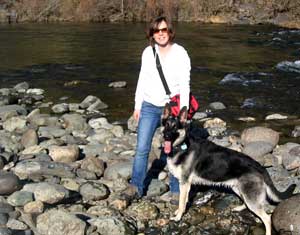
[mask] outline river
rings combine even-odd
[[[66,102],[80,102],[88,95],[95,95],[110,106],[106,112],[109,120],[125,123],[132,113],[134,104],[134,93],[140,66],[140,59],[142,50],[147,44],[145,37],[145,24],[135,23],[124,23],[108,24],[104,23],[74,24],[58,24],[24,24],[0,25],[0,87],[9,87],[26,80],[31,86],[46,89],[46,101],[60,102],[61,97],[68,98]],[[212,113],[228,122],[228,129],[241,130],[246,127],[258,125],[268,126],[281,132],[281,142],[287,141],[300,142],[299,138],[290,138],[289,136],[295,125],[299,125],[300,74],[280,72],[275,67],[279,62],[287,60],[292,61],[299,59],[300,49],[300,30],[287,30],[271,25],[237,25],[233,26],[227,25],[188,23],[176,23],[176,42],[182,45],[187,49],[192,61],[191,86],[193,92],[200,102],[200,111],[208,110],[209,103],[219,101],[226,105],[227,109]],[[220,84],[221,80],[228,74],[234,74],[242,78],[242,82]],[[289,120],[265,121],[266,115],[277,113],[289,116]],[[127,81],[127,87],[119,89],[108,88],[108,84],[114,81]],[[256,117],[256,121],[251,123],[241,122],[236,119],[246,116]]]

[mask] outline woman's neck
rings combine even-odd
[[[168,45],[162,46],[158,45],[159,49],[160,55],[164,57],[167,55],[171,48],[172,44],[170,43],[166,44]]]

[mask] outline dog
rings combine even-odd
[[[233,192],[240,197],[244,204],[234,209],[236,211],[240,211],[246,208],[246,207],[262,220],[265,226],[266,231],[266,235],[271,235],[272,231],[271,216],[266,213],[263,206],[269,199],[277,203],[292,196],[294,190],[296,186],[295,184],[290,185],[286,191],[280,192],[276,189],[266,169],[260,165],[257,161],[244,154],[215,144],[207,139],[198,137],[190,134],[191,132],[190,126],[187,122],[187,108],[183,106],[177,118],[172,116],[170,105],[166,104],[162,115],[162,119],[164,146],[164,151],[167,155],[167,163],[169,171],[179,180],[180,191],[179,200],[179,206],[171,220],[179,221],[182,217],[185,211],[190,189],[192,184],[197,184],[209,186],[218,186],[231,188]]]

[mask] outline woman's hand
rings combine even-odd
[[[136,111],[135,109],[133,113],[133,117],[137,122],[139,120],[140,114],[140,110],[136,109]]]

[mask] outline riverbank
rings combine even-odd
[[[174,213],[176,206],[161,200],[161,195],[168,192],[168,172],[167,167],[152,180],[146,198],[130,203],[121,193],[127,188],[136,144],[136,124],[132,118],[128,118],[128,124],[126,128],[114,123],[110,123],[105,117],[105,112],[109,107],[98,97],[89,95],[79,103],[67,103],[64,99],[58,103],[44,102],[46,91],[32,86],[24,81],[12,87],[0,89],[0,163],[1,167],[0,202],[0,218],[2,234],[45,234],[54,233],[58,235],[135,234],[183,234],[194,234],[200,231],[206,234],[226,234],[237,235],[246,233],[256,235],[263,234],[264,228],[249,211],[233,212],[233,208],[241,203],[235,195],[220,189],[209,188],[195,189],[190,206],[180,223],[170,222],[169,217]],[[279,145],[280,133],[265,127],[255,127],[246,129],[241,133],[228,129],[224,121],[205,112],[197,112],[194,122],[208,130],[210,140],[220,145],[246,153],[266,167],[277,188],[282,191],[292,183],[297,184],[296,192],[300,192],[300,145],[296,143],[287,143]],[[284,206],[277,208],[269,206],[268,211],[278,210],[273,221],[277,231],[288,228],[296,231],[300,229],[299,196],[285,202],[289,207],[288,214]],[[159,130],[155,135],[149,163],[150,167],[160,157],[160,135]],[[217,109],[221,107],[221,103],[212,103],[211,107]],[[52,109],[50,113],[43,113],[44,108]]]
[[[7,0],[0,3],[0,22],[7,22],[11,23],[20,22],[140,22],[147,21],[154,16],[162,13],[170,17],[175,21],[184,22],[218,23],[233,24],[272,24],[284,27],[293,28],[300,28],[300,7],[296,0],[292,1],[277,0],[261,1],[251,1],[247,0],[233,1],[224,0],[210,1],[195,1],[179,0],[173,1],[169,0],[165,1],[141,1],[133,0],[129,1],[121,0],[103,1],[95,0],[63,1],[51,0],[35,1],[31,0],[15,1],[9,1]]]

